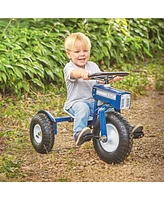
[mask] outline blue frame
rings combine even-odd
[[[130,92],[127,92],[120,90],[115,89],[110,87],[111,86],[106,86],[101,84],[97,84],[93,86],[92,94],[95,101],[94,113],[93,120],[89,121],[88,122],[88,126],[93,126],[98,118],[99,118],[100,122],[100,125],[101,137],[105,137],[107,142],[108,137],[107,139],[106,122],[106,113],[109,112],[110,112],[111,107],[113,110],[113,108],[118,112],[120,112],[120,107],[121,95],[126,94],[130,94]],[[57,134],[57,123],[64,122],[73,122],[74,119],[70,116],[56,117],[54,118],[51,113],[45,110],[41,110],[37,113],[42,113],[46,114],[53,124],[54,130],[54,134]],[[98,101],[104,102],[101,104],[103,105],[98,105]]]
[[[113,88],[107,85],[97,84],[93,86],[92,95],[94,99],[99,100],[100,100],[111,105],[112,105],[113,108],[119,112],[120,112],[120,108],[121,106],[120,104],[121,100],[121,96],[125,94],[130,94],[132,93],[120,90]]]

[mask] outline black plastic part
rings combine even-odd
[[[135,132],[132,134],[134,134],[133,138],[136,139],[142,138],[144,136],[144,132]]]
[[[96,73],[92,73],[91,75],[88,76],[91,78],[103,78],[107,76],[112,78],[112,76],[125,76],[129,75],[129,72],[100,72]]]

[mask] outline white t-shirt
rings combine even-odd
[[[67,99],[64,106],[65,109],[69,109],[75,102],[93,102],[94,100],[92,96],[92,86],[96,84],[96,80],[83,80],[82,78],[78,79],[71,79],[70,76],[72,70],[77,69],[81,69],[81,68],[77,66],[71,61],[65,65],[64,70],[64,76],[66,84],[67,92]],[[100,72],[98,65],[93,62],[89,61],[90,62],[87,62],[85,66],[85,70],[89,72],[90,74]]]

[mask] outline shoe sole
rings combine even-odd
[[[133,128],[132,133],[138,132],[142,132],[143,130],[143,126],[139,124]]]

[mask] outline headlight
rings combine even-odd
[[[121,100],[120,109],[129,109],[131,100],[131,95],[129,94],[125,94],[121,96]]]

